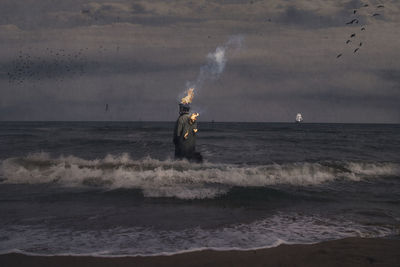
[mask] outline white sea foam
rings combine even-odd
[[[389,226],[382,226],[362,225],[351,221],[338,218],[331,219],[315,216],[306,216],[295,213],[291,214],[279,213],[268,218],[245,224],[238,224],[217,228],[188,228],[180,230],[165,230],[141,227],[135,227],[125,228],[119,227],[96,230],[88,229],[84,230],[39,226],[12,225],[0,228],[0,236],[4,237],[0,245],[0,253],[6,253],[12,250],[30,254],[49,255],[84,255],[107,256],[142,255],[167,255],[204,249],[227,250],[235,249],[240,250],[274,247],[282,243],[291,244],[304,244],[348,237],[380,237],[395,234]]]
[[[311,163],[307,162],[250,166],[206,163],[202,164],[194,164],[186,161],[160,160],[148,158],[140,160],[132,160],[127,153],[117,156],[109,155],[102,159],[88,160],[73,156],[51,158],[47,153],[40,153],[21,158],[10,158],[2,161],[0,167],[0,175],[4,183],[24,183],[28,184],[47,183],[55,183],[65,186],[96,186],[110,189],[123,188],[132,188],[141,189],[146,197],[175,197],[184,199],[205,198],[211,198],[227,193],[232,186],[247,187],[260,187],[283,184],[299,186],[317,185],[339,179],[345,179],[351,181],[359,181],[363,179],[400,175],[400,165],[396,163],[358,163],[354,162],[330,163]]]

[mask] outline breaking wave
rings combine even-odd
[[[299,186],[308,186],[317,185],[340,179],[352,181],[358,181],[365,179],[400,175],[400,163],[331,162],[322,162],[314,163],[306,162],[262,165],[253,166],[206,163],[196,164],[185,161],[164,160],[162,161],[150,158],[133,161],[128,154],[116,155],[108,155],[102,159],[88,160],[73,156],[53,158],[47,153],[40,153],[18,158],[9,158],[2,161],[0,167],[0,178],[2,183],[13,184],[28,184],[51,183],[74,187],[81,186],[103,187],[109,189],[126,188],[141,189],[145,197],[175,197],[183,199],[196,199],[213,198],[227,193],[233,187],[261,187],[284,184]]]
[[[184,252],[208,249],[221,250],[244,250],[275,247],[281,244],[307,244],[324,241],[349,237],[381,237],[399,234],[396,229],[392,229],[389,225],[364,225],[341,218],[332,219],[316,216],[308,216],[295,213],[284,214],[278,213],[268,218],[247,223],[229,225],[221,228],[204,228],[196,227],[179,230],[165,230],[143,227],[133,227],[129,228],[117,227],[101,230],[75,230],[53,227],[12,225],[0,228],[0,235],[6,237],[0,244],[0,254],[12,252],[24,253],[30,255],[46,255],[51,256],[60,255],[119,256],[143,256],[170,255]]]

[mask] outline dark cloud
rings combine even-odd
[[[398,89],[400,93],[400,69],[385,69],[377,71],[377,75],[383,79],[383,80],[387,80],[392,81],[398,84],[399,85]]]
[[[280,16],[275,19],[279,22],[298,26],[316,28],[325,27],[329,27],[343,25],[343,17],[331,16],[325,16],[319,15],[309,10],[303,10],[299,9],[294,6],[289,6]]]
[[[361,1],[363,0],[351,0],[349,1],[348,1],[344,3],[344,7],[347,9],[351,9],[353,10],[363,8],[364,5],[368,3]]]
[[[180,22],[199,22],[203,19],[189,17],[173,16],[164,14],[160,14],[148,9],[141,3],[132,3],[128,1],[108,2],[99,2],[79,0],[65,1],[56,0],[56,1],[47,0],[41,1],[16,1],[4,0],[0,5],[0,24],[13,24],[24,30],[29,30],[55,28],[67,28],[94,25],[105,25],[115,23],[128,23],[148,25],[161,25],[172,24]]]
[[[186,17],[181,17],[158,14],[148,9],[142,4],[138,3],[126,4],[105,3],[101,4],[96,4],[92,2],[92,3],[86,5],[82,8],[81,12],[83,19],[85,25],[91,25],[95,24],[99,25],[106,24],[128,22],[126,23],[149,25],[155,26],[172,24],[180,22],[199,22],[204,21],[203,19]],[[73,17],[70,18],[73,22]]]
[[[129,1],[125,0],[113,1],[105,1],[73,0],[69,1],[55,0],[45,0],[39,1],[27,0],[21,1],[3,0],[0,4],[0,24],[13,24],[22,29],[28,30],[54,28],[67,28],[94,25],[105,25],[115,23],[128,23],[152,26],[162,26],[180,23],[205,23],[211,20],[222,21],[226,20],[247,23],[254,23],[255,28],[257,23],[269,21],[302,27],[311,28],[319,28],[341,26],[351,17],[354,8],[361,8],[357,16],[361,23],[368,23],[366,18],[373,14],[373,9],[362,9],[363,2],[357,0],[349,1],[341,1],[337,3],[327,1],[326,7],[333,10],[329,13],[323,12],[323,6],[318,2],[318,8],[301,1],[284,2],[280,1],[243,1],[239,0],[221,1],[176,2],[172,1]],[[373,18],[381,20],[385,18],[385,14]]]
[[[286,8],[284,12],[279,15],[275,20],[281,23],[300,27],[311,28],[323,28],[343,26],[348,22],[355,18],[357,19],[357,23],[350,25],[348,27],[363,25],[367,23],[366,14],[361,12],[356,15],[353,14],[353,9],[346,7],[338,10],[333,13],[329,14],[321,14],[311,10],[306,10],[297,8],[296,6],[291,5]],[[356,4],[352,5],[358,6]]]
[[[395,2],[386,3],[380,20],[371,16],[372,10],[357,11],[358,25],[345,25],[354,15],[352,10],[363,3],[359,1],[307,1],[252,1],[236,0],[214,1],[175,1],[45,0],[41,1],[27,0],[16,1],[1,0],[0,8],[0,120],[36,119],[74,120],[175,120],[178,98],[185,91],[187,82],[195,81],[202,66],[207,63],[207,55],[213,52],[233,34],[240,33],[245,37],[243,50],[228,55],[225,69],[218,79],[210,80],[196,92],[194,107],[200,111],[204,120],[221,120],[292,121],[297,112],[305,113],[307,121],[364,122],[400,122],[398,108],[400,81],[398,48],[400,44],[394,33],[400,26],[395,14],[400,8]],[[352,43],[345,43],[350,34],[357,31],[360,24],[367,24],[367,31],[358,32]],[[10,82],[10,73],[23,79],[23,83]],[[110,104],[110,117],[105,117],[104,106]],[[352,53],[361,41],[363,45],[357,53]],[[339,60],[335,57],[340,53],[344,54]]]

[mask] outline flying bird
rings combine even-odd
[[[365,27],[363,27],[362,26],[361,31],[365,31]]]
[[[351,40],[347,40],[346,43],[347,44],[351,42]]]
[[[354,51],[355,54],[359,49],[360,48],[356,48]]]
[[[377,13],[375,13],[371,16],[375,16],[373,17],[378,16],[381,14]]]
[[[360,48],[361,47],[363,43],[361,41],[359,44]]]
[[[353,14],[356,14],[357,10],[355,10],[354,9]]]
[[[355,33],[351,34],[350,38],[351,37],[352,38],[356,36],[356,34]]]
[[[364,7],[368,7],[369,5],[368,4],[364,4],[363,8]]]
[[[357,20],[359,19],[352,19],[352,20],[346,23],[346,25],[353,24],[355,22],[357,25],[359,21]]]
[[[384,8],[384,5],[378,5],[377,8]]]
[[[343,54],[338,54],[336,58],[340,58],[342,55]]]

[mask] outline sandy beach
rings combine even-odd
[[[400,266],[400,239],[356,238],[346,238],[346,239],[330,241],[309,245],[281,245],[274,248],[245,251],[215,251],[209,250],[179,254],[171,256],[133,257],[117,257],[113,258],[80,256],[29,256],[13,253],[0,256],[0,266],[9,267],[38,266],[42,267],[49,266],[57,266],[61,267],[74,266],[111,266],[115,267],[120,266],[354,266],[391,266],[396,267]]]

